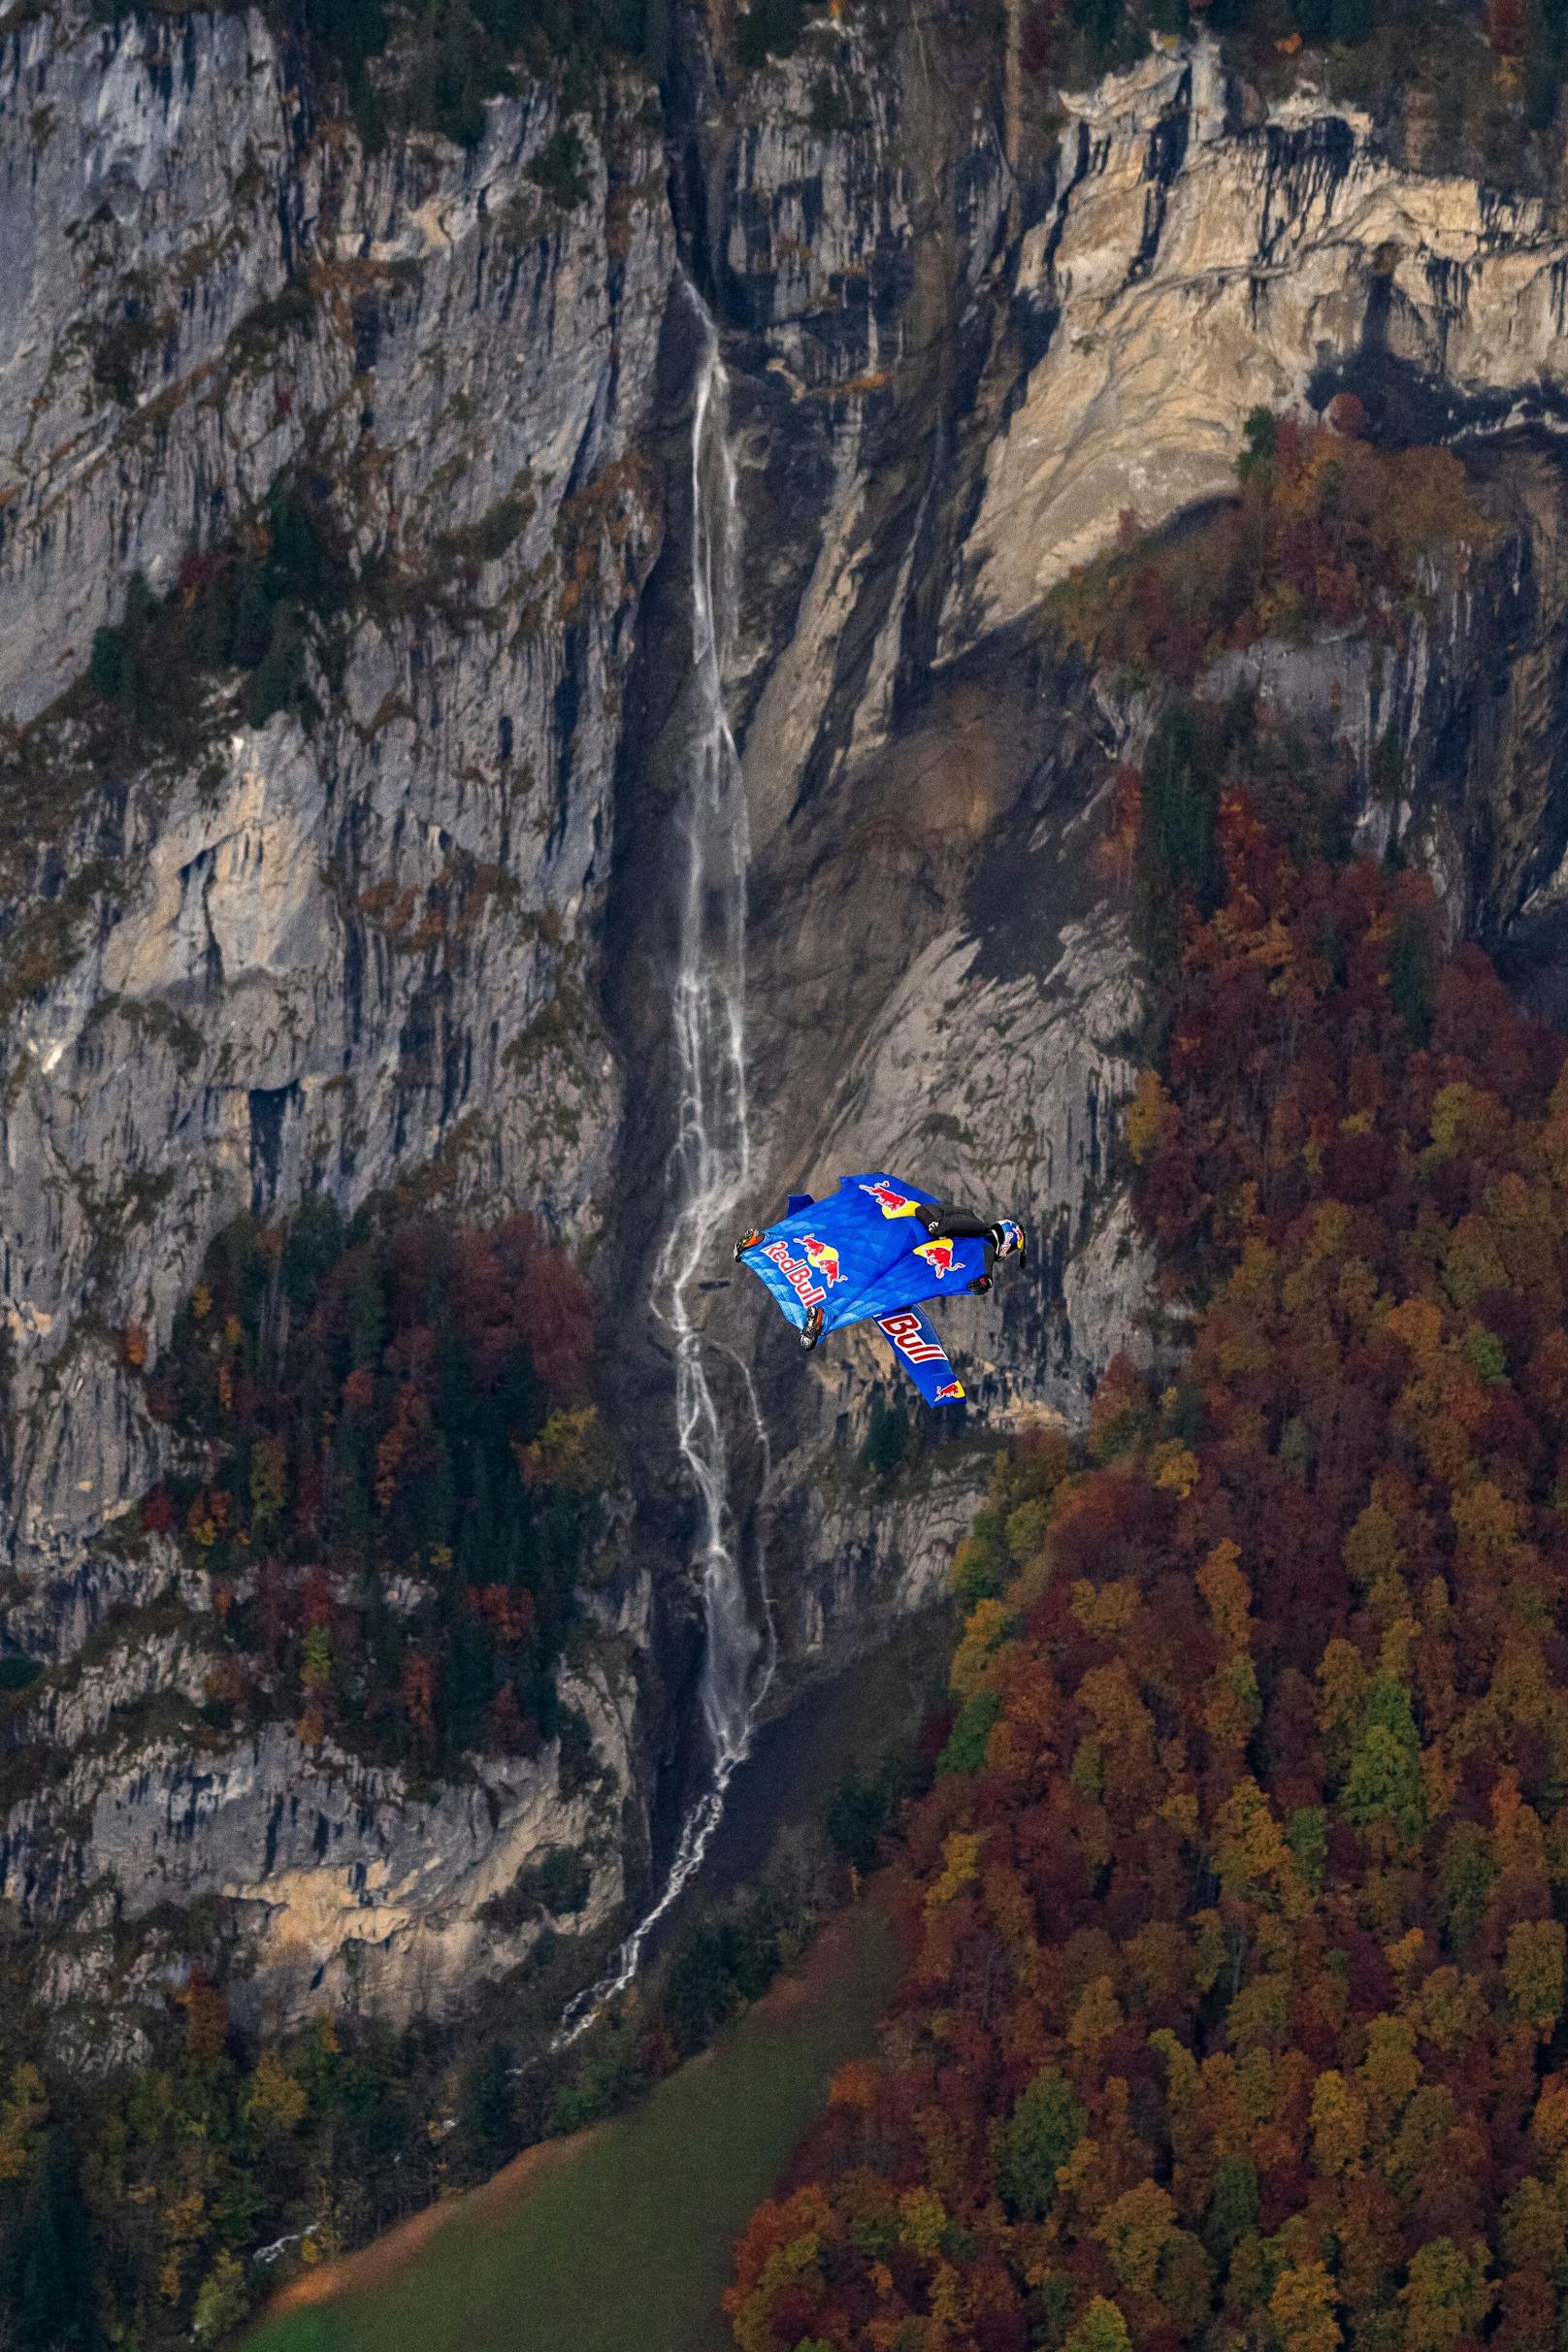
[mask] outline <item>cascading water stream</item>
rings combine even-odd
[[[724,666],[735,589],[738,527],[735,467],[728,430],[728,380],[713,321],[688,286],[704,333],[692,425],[692,662],[690,779],[680,825],[685,863],[671,1019],[680,1088],[677,1134],[669,1165],[673,1213],[654,1271],[654,1301],[673,1342],[677,1444],[698,1501],[698,1551],[705,1632],[702,1699],[713,1762],[708,1785],[685,1817],[669,1874],[657,1900],[621,1945],[610,1970],[565,2011],[557,2047],[576,2038],[636,1974],[648,1936],[696,1874],[721,1816],[731,1776],[747,1752],[755,1715],[772,1673],[774,1652],[762,1561],[755,1562],[765,1619],[760,1628],[748,1605],[732,1494],[730,1442],[708,1376],[707,1340],[692,1315],[691,1294],[719,1258],[750,1183],[750,1154],[745,1077],[745,916],[749,844],[743,782],[725,705]],[[767,1438],[748,1370],[732,1356],[744,1384],[766,1472]]]

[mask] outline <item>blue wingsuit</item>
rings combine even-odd
[[[841,1176],[836,1192],[815,1203],[807,1194],[791,1194],[785,1219],[737,1245],[736,1258],[764,1282],[790,1322],[808,1339],[862,1320],[875,1321],[898,1359],[930,1405],[963,1402],[964,1391],[936,1331],[917,1308],[926,1300],[987,1285],[994,1257],[1023,1252],[1023,1230],[1009,1220],[991,1225],[946,1207],[928,1192],[883,1173]]]

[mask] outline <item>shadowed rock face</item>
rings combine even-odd
[[[1362,391],[1374,425],[1395,441],[1446,439],[1456,427],[1560,414],[1567,345],[1568,245],[1537,200],[1508,204],[1475,182],[1400,171],[1372,144],[1364,120],[1318,114],[1297,99],[1275,119],[1243,127],[1212,49],[1184,59],[1160,59],[1068,106],[1055,207],[1021,241],[1014,297],[1053,322],[1044,354],[1020,384],[1006,433],[986,452],[983,493],[949,599],[943,642],[953,648],[1029,610],[1051,584],[1104,544],[1107,520],[1129,508],[1146,528],[1229,484],[1243,421],[1252,406],[1323,405],[1338,387]]]
[[[708,50],[705,11],[682,11],[664,102],[627,82],[583,125],[583,199],[562,207],[531,174],[558,124],[549,92],[493,104],[475,154],[418,139],[366,160],[346,125],[317,119],[254,16],[101,26],[64,10],[19,27],[0,51],[0,707],[22,729],[78,680],[137,569],[164,593],[188,551],[226,542],[286,471],[328,485],[361,581],[316,722],[250,726],[218,681],[169,741],[85,773],[64,719],[25,737],[37,788],[0,839],[4,1290],[14,1370],[4,1505],[8,1644],[57,1666],[5,1733],[70,1751],[66,1778],[22,1790],[0,1830],[4,1894],[52,1938],[51,1992],[79,2013],[104,1989],[114,1916],[228,1895],[275,2010],[348,1980],[393,2009],[444,2000],[528,1944],[478,1927],[478,1907],[550,1846],[589,1847],[592,1924],[648,1869],[649,1824],[682,1776],[697,1633],[665,1347],[642,1303],[660,1237],[671,1116],[669,998],[689,608],[691,276],[718,317],[729,370],[744,534],[729,688],[751,810],[749,1031],[759,1217],[787,1190],[879,1161],[1025,1217],[1036,1248],[1024,1277],[947,1311],[976,1402],[965,1435],[932,1425],[894,1482],[860,1463],[884,1367],[861,1335],[803,1358],[757,1294],[715,1266],[711,1330],[755,1374],[771,1450],[740,1458],[738,1504],[768,1560],[788,1688],[938,1591],[998,1430],[1032,1410],[1076,1414],[1116,1348],[1147,1349],[1145,1261],[1126,1210],[1118,1120],[1137,1058],[1138,967],[1099,857],[1107,791],[1157,712],[1055,661],[1030,629],[1042,593],[1134,512],[1149,527],[1226,489],[1246,412],[1354,386],[1389,438],[1486,428],[1467,462],[1498,542],[1393,657],[1348,637],[1221,665],[1209,691],[1254,681],[1363,776],[1368,842],[1400,841],[1432,865],[1455,921],[1516,950],[1552,996],[1568,838],[1562,779],[1565,509],[1557,455],[1568,249],[1540,209],[1394,167],[1359,121],[1298,99],[1267,120],[1201,48],[1061,101],[1014,82],[955,8],[876,39],[850,6],[787,63],[737,80]],[[242,1206],[279,1216],[311,1185],[351,1205],[416,1174],[471,1216],[534,1205],[592,1258],[616,1330],[610,1384],[638,1506],[572,1672],[603,1774],[592,1805],[539,1769],[475,1758],[474,1786],[419,1795],[274,1731],[202,1762],[149,1718],[152,1696],[201,1703],[204,1595],[169,1632],[166,1557],[115,1541],[114,1522],[156,1477],[161,1445],[113,1336],[135,1321],[160,1348],[212,1233]]]

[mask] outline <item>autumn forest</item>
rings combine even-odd
[[[741,2239],[728,2303],[740,2352],[1540,2352],[1560,2342],[1568,2259],[1568,2072],[1563,2065],[1568,1863],[1568,1087],[1563,1041],[1519,1011],[1479,948],[1450,943],[1425,877],[1355,851],[1345,789],[1246,702],[1169,705],[1106,844],[1142,906],[1155,964],[1152,1049],[1126,1125],[1139,1219],[1158,1249],[1165,1331],[1153,1373],[1119,1360],[1096,1392],[1084,1447],[1048,1431],[1016,1442],[955,1568],[963,1619],[937,1777],[883,1851],[908,1960],[874,2058],[840,2070],[825,2115]],[[1201,641],[1135,555],[1114,561],[1097,626],[1119,637],[1151,612],[1187,678],[1202,668]],[[1288,449],[1296,542],[1327,440]],[[1267,485],[1219,526],[1233,552],[1265,543]],[[1195,591],[1212,609],[1224,576],[1199,569]],[[1338,566],[1311,593],[1353,596]]]

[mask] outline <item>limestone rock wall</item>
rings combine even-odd
[[[522,1950],[478,1914],[533,1853],[589,1842],[594,1924],[637,1877],[692,1660],[691,1500],[673,1448],[668,1352],[640,1304],[657,1242],[669,1137],[668,909],[682,774],[695,288],[716,315],[728,367],[743,524],[730,696],[751,807],[749,1052],[759,1216],[787,1190],[882,1160],[1025,1216],[1036,1245],[1025,1276],[950,1311],[976,1400],[965,1434],[923,1437],[895,1483],[866,1472],[865,1436],[895,1377],[861,1336],[807,1361],[738,1284],[705,1293],[713,1331],[753,1378],[767,1440],[745,1455],[739,1502],[765,1551],[788,1688],[935,1594],[1000,1430],[1037,1410],[1076,1416],[1115,1349],[1148,1350],[1147,1267],[1127,1214],[1118,1126],[1137,1056],[1137,963],[1100,853],[1109,783],[1156,714],[1055,661],[1029,626],[1044,590],[1134,512],[1151,526],[1225,488],[1246,411],[1355,385],[1389,434],[1489,434],[1470,463],[1500,526],[1494,559],[1389,661],[1360,642],[1257,652],[1252,673],[1361,767],[1369,839],[1397,829],[1440,872],[1456,921],[1496,936],[1563,895],[1561,375],[1566,245],[1542,209],[1394,167],[1363,123],[1302,94],[1268,117],[1201,44],[1074,96],[1032,87],[955,2],[897,21],[851,0],[786,62],[742,75],[713,49],[707,9],[680,7],[668,88],[612,81],[580,119],[580,200],[551,195],[535,169],[561,122],[550,89],[491,103],[475,152],[414,137],[368,158],[251,13],[98,22],[65,5],[17,24],[0,45],[0,713],[37,769],[32,813],[0,838],[0,1275],[13,1366],[1,1524],[6,1644],[50,1665],[4,1721],[3,1893],[49,1939],[61,2001],[102,2001],[116,1922],[226,1897],[277,2009],[357,1977],[391,2007],[444,2000]],[[278,1216],[315,1184],[350,1206],[412,1180],[477,1213],[526,1204],[582,1244],[618,1319],[638,1492],[620,1571],[571,1671],[595,1736],[598,1817],[547,1758],[524,1773],[479,1756],[465,1784],[420,1796],[272,1729],[258,1744],[194,1736],[156,1713],[201,1703],[203,1597],[123,1529],[160,1456],[118,1338],[135,1322],[157,1352],[212,1233],[241,1206]],[[220,679],[165,748],[84,772],[67,696],[138,569],[162,595],[187,556],[241,538],[280,476],[329,487],[358,584],[316,720],[251,727]]]
[[[1068,97],[1054,200],[1018,248],[1015,298],[1042,322],[1043,352],[1018,382],[1007,427],[986,454],[984,494],[947,602],[942,642],[953,650],[1027,612],[1052,583],[1098,550],[1124,510],[1148,528],[1228,486],[1247,411],[1322,400],[1337,383],[1365,387],[1388,427],[1412,439],[1439,439],[1462,422],[1494,431],[1515,420],[1560,417],[1567,344],[1568,239],[1538,199],[1513,202],[1475,182],[1399,170],[1378,147],[1364,118],[1327,110],[1303,92],[1261,120],[1226,82],[1216,47],[1204,42],[1191,55],[1154,55],[1140,68],[1080,97]]]

